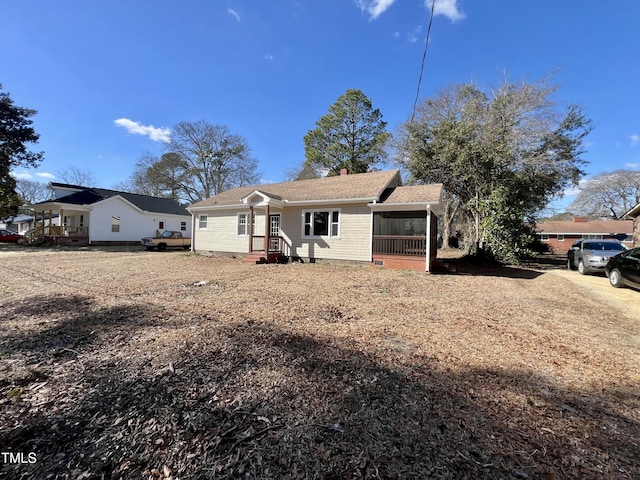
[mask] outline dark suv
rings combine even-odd
[[[604,272],[605,268],[610,258],[626,250],[626,246],[616,240],[612,240],[580,239],[574,243],[567,253],[567,267],[572,270],[577,268],[579,274],[586,274],[596,272]]]

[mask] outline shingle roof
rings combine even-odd
[[[63,184],[54,184],[61,186],[80,189],[80,191],[72,193],[68,195],[36,204],[63,203],[77,205],[88,205],[116,196],[120,196],[143,211],[170,214],[190,216],[190,214],[175,200],[144,195],[99,188],[91,188],[79,186]]]
[[[538,223],[536,226],[537,233],[554,234],[605,234],[620,233],[633,234],[633,221],[629,220],[594,220],[585,222],[577,221],[550,221]]]
[[[378,200],[386,188],[390,186],[395,186],[401,182],[399,170],[382,171],[327,177],[305,180],[234,188],[204,200],[191,205],[192,208],[238,205],[244,197],[257,190],[268,196],[290,202],[345,200],[354,199]]]
[[[426,185],[404,186],[397,187],[384,202],[389,204],[400,203],[416,203],[435,202],[439,201],[442,194],[443,184],[428,184]]]

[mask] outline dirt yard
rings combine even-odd
[[[431,275],[358,266],[316,264],[246,265],[237,259],[211,258],[180,252],[164,252],[33,249],[17,248],[0,251],[0,477],[11,479],[230,479],[378,479],[640,479],[640,319],[589,296],[589,290],[551,272],[512,268],[458,269],[456,274]]]

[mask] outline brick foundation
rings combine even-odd
[[[426,272],[426,258],[422,256],[410,256],[388,255],[375,254],[371,263],[372,266],[385,268],[411,270],[421,272]]]

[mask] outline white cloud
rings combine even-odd
[[[415,43],[421,38],[420,34],[422,30],[422,26],[420,24],[414,31],[410,32],[407,34],[407,38],[410,43]]]
[[[132,120],[124,118],[121,118],[114,121],[115,125],[125,128],[129,133],[134,134],[147,136],[153,141],[169,143],[171,131],[169,127],[163,127],[157,128],[152,125],[146,126]]]
[[[35,174],[38,177],[49,179],[53,179],[56,178],[55,175],[51,174],[47,172],[39,172]]]
[[[10,172],[11,176],[18,180],[29,180],[33,178],[33,176],[27,172]]]
[[[466,16],[458,9],[458,0],[435,0],[435,5],[433,0],[424,0],[425,8],[430,12],[433,4],[434,16],[442,15],[448,18],[452,21],[462,20]],[[374,20],[387,10],[394,4],[396,0],[354,0],[356,4],[363,12],[367,12],[370,16],[371,20]]]
[[[630,142],[631,146],[634,146],[640,143],[640,135],[636,134],[632,134],[630,137]]]
[[[434,11],[434,15],[442,15],[447,17],[452,21],[456,21],[464,18],[464,14],[462,14],[458,8],[457,1],[459,0],[435,0]],[[433,0],[425,0],[425,5],[430,12]]]
[[[640,168],[640,163],[626,163],[625,166],[627,168],[633,169],[637,169]]]
[[[265,54],[264,58],[266,58],[264,59],[270,61],[274,60],[274,56],[270,54]]]
[[[34,175],[37,177],[49,180],[56,178],[55,175],[51,174],[47,172],[37,172],[34,174],[32,174],[26,171],[14,172],[13,171],[9,174],[16,179],[21,180],[34,180]]]
[[[366,11],[370,15],[372,20],[374,20],[388,9],[396,0],[355,0],[357,5],[363,12]]]
[[[228,14],[234,17],[237,21],[241,21],[241,18],[239,14],[234,10],[230,8],[228,8],[227,11]]]

